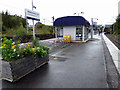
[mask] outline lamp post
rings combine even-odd
[[[91,29],[91,39],[93,39],[93,19],[97,19],[98,20],[97,18],[91,18],[91,24],[92,22]]]
[[[91,29],[91,39],[93,39],[93,18],[91,18],[91,24],[92,22]]]
[[[79,14],[84,14],[84,12],[79,12],[81,13],[73,13],[75,14],[73,15],[78,14],[79,17]]]

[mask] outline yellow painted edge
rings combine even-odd
[[[89,39],[84,40],[86,41],[72,41],[70,42],[82,43],[87,43],[85,42],[89,41]]]
[[[90,39],[86,39],[85,42],[88,42],[89,40]]]
[[[89,41],[89,39],[84,40],[86,41],[71,41],[69,42],[81,43],[87,43],[85,42]],[[58,42],[56,41],[58,40],[54,41],[54,42]],[[62,42],[64,42],[63,39]]]

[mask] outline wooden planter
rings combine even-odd
[[[46,63],[48,63],[49,59],[49,54],[46,55],[46,56],[42,58],[38,55],[35,56],[35,67],[38,68]]]
[[[2,79],[7,80],[11,82],[14,82],[18,80],[24,76],[28,74],[41,66],[47,63],[48,63],[49,59],[49,54],[48,54],[43,58],[42,58],[37,55],[33,56],[35,55],[31,56],[29,56],[18,60],[9,62],[3,61],[2,62]]]

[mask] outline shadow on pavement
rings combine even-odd
[[[23,88],[28,87],[26,88],[30,87],[31,89],[32,86],[36,86],[38,81],[39,81],[39,85],[40,83],[41,82],[47,78],[43,78],[47,75],[48,75],[49,69],[49,64],[46,64],[44,65],[40,68],[37,69],[29,74],[22,78],[18,81],[14,82],[14,83],[3,80],[2,81],[2,88]]]

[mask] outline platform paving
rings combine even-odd
[[[55,51],[50,53],[50,59],[49,63],[45,65],[31,73],[24,77],[18,81],[14,83],[11,83],[7,81],[3,80],[2,81],[2,88],[108,88],[106,77],[105,64],[105,59],[104,55],[103,44],[101,36],[98,36],[93,39],[89,41],[86,43],[72,43],[66,48],[59,49]]]

